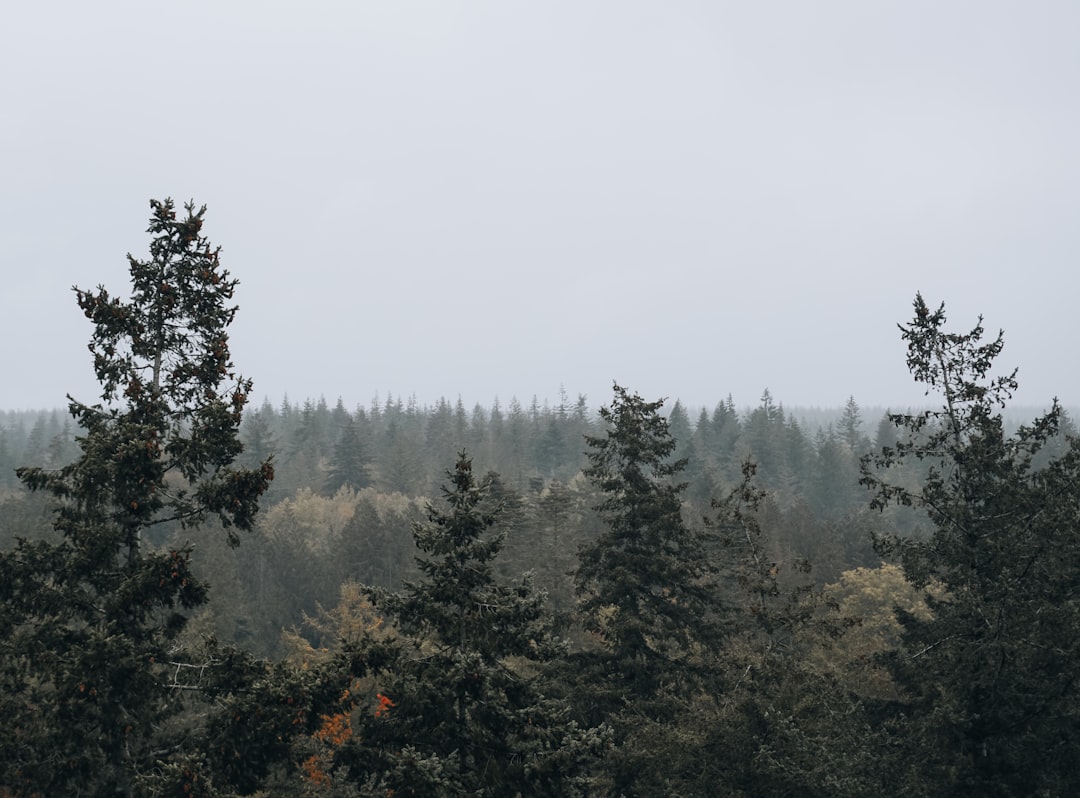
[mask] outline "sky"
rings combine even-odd
[[[917,290],[933,305],[943,301],[956,331],[970,330],[982,313],[989,332],[1005,329],[1002,369],[1020,367],[1018,403],[1080,405],[1076,304],[1080,289],[1080,5],[1070,0],[760,2],[600,0],[209,2],[102,2],[11,3],[0,39],[0,410],[50,408],[98,396],[86,347],[91,330],[75,303],[72,286],[127,293],[127,253],[146,256],[150,197],[207,204],[206,232],[239,284],[230,344],[238,370],[255,381],[255,402],[324,397],[350,407],[392,394],[430,404],[443,397],[472,404],[586,395],[591,407],[609,401],[613,381],[644,395],[709,407],[730,394],[738,406],[754,406],[765,389],[786,406],[901,406],[928,402],[908,373],[896,323],[908,321]]]

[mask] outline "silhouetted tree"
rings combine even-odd
[[[651,760],[649,751],[634,743],[634,735],[644,721],[662,726],[672,719],[681,703],[701,690],[710,677],[711,660],[719,651],[728,632],[726,606],[720,595],[702,531],[689,528],[682,516],[682,494],[686,485],[675,481],[686,465],[684,461],[671,459],[676,445],[660,412],[663,401],[649,402],[615,384],[613,404],[600,410],[601,419],[609,425],[605,436],[587,437],[589,465],[585,473],[603,498],[597,508],[606,525],[596,540],[582,547],[576,579],[580,619],[599,645],[578,655],[573,666],[579,694],[587,696],[592,720],[607,718],[613,723],[617,752],[606,765],[613,794],[633,792],[644,762]]]

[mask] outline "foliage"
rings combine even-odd
[[[659,758],[675,749],[681,710],[717,685],[715,660],[730,632],[731,610],[717,580],[718,568],[708,549],[706,531],[689,527],[682,515],[685,483],[675,481],[685,468],[686,460],[674,458],[676,444],[666,419],[659,414],[663,401],[649,402],[615,384],[613,403],[599,412],[607,427],[606,436],[587,436],[589,467],[583,472],[600,495],[596,509],[604,523],[598,535],[580,549],[576,581],[578,622],[593,636],[593,644],[569,658],[566,678],[575,696],[586,697],[580,716],[588,723],[604,721],[613,726],[615,748],[604,764],[604,787],[612,793],[665,794],[679,784],[679,776],[654,770]]]
[[[169,201],[152,203],[150,259],[130,258],[131,298],[76,289],[79,306],[94,325],[90,348],[101,387],[100,404],[70,401],[71,423],[58,413],[0,414],[0,465],[26,462],[0,489],[0,708],[7,721],[0,743],[0,794],[421,796],[692,795],[1064,795],[1076,792],[1080,760],[1080,654],[1079,441],[1058,404],[1032,422],[1011,429],[1004,415],[1017,375],[993,376],[1004,338],[947,331],[945,312],[915,297],[913,322],[900,327],[913,377],[944,400],[941,409],[888,415],[877,428],[874,455],[855,399],[813,435],[765,390],[759,406],[740,416],[731,398],[692,417],[678,400],[670,413],[615,384],[613,402],[590,419],[585,401],[466,408],[442,399],[433,409],[394,396],[351,411],[320,399],[241,416],[252,383],[233,374],[227,339],[235,284],[201,231],[204,210],[189,204],[182,218]],[[433,465],[460,450],[440,502],[422,498],[439,479]],[[872,509],[857,510],[859,458]],[[285,485],[268,498],[274,449]],[[246,651],[216,642],[214,629],[254,646]],[[207,572],[223,587],[208,606]],[[233,550],[249,529],[257,545]]]
[[[597,508],[607,526],[596,540],[581,549],[576,581],[582,622],[602,643],[596,656],[618,704],[625,700],[650,699],[663,689],[688,690],[700,684],[702,655],[718,649],[725,635],[725,609],[712,579],[715,569],[706,553],[704,532],[691,529],[683,519],[681,497],[686,485],[672,481],[685,468],[685,460],[671,460],[676,444],[660,411],[663,401],[648,402],[615,384],[613,405],[599,412],[609,426],[606,436],[587,436],[589,467],[584,472],[603,497]]]
[[[60,542],[21,540],[12,551],[0,554],[0,698],[11,732],[0,745],[0,782],[50,794],[132,788],[131,775],[146,771],[169,743],[154,739],[155,729],[175,705],[159,669],[191,609],[205,602],[206,588],[191,571],[189,546],[158,550],[150,533],[155,530],[199,525],[210,514],[220,521],[232,545],[253,525],[259,498],[274,474],[269,460],[250,470],[231,466],[242,448],[236,434],[252,383],[233,373],[226,331],[237,310],[230,303],[236,283],[220,265],[219,253],[201,233],[205,209],[186,205],[186,215],[178,219],[172,201],[152,202],[150,260],[128,257],[132,286],[130,301],[112,297],[103,289],[76,292],[79,305],[94,327],[90,347],[104,405],[70,401],[70,413],[83,431],[76,461],[58,468],[28,467],[17,470],[22,484],[56,499],[55,527]]]
[[[990,374],[1003,346],[1003,334],[985,342],[981,319],[969,333],[947,333],[944,305],[933,311],[916,295],[913,322],[899,327],[908,347],[908,365],[915,379],[944,398],[942,409],[891,417],[904,436],[865,463],[863,481],[874,489],[875,506],[897,503],[923,510],[933,528],[928,540],[883,538],[881,550],[898,557],[908,580],[918,588],[939,582],[944,592],[925,594],[930,616],[900,611],[904,647],[891,664],[895,680],[912,698],[904,709],[903,744],[896,771],[918,775],[911,792],[957,795],[1067,794],[1073,791],[1080,761],[1080,709],[1074,675],[1080,668],[1080,605],[1076,599],[1080,559],[1075,530],[1080,520],[1080,444],[1071,439],[1062,454],[1039,468],[1032,462],[1058,431],[1063,417],[1057,404],[1031,424],[1007,435],[1001,412],[1017,386],[1015,371],[1000,377]],[[924,468],[925,477],[918,489],[889,481],[890,469],[914,460]]]
[[[859,568],[843,572],[837,582],[826,585],[823,592],[830,602],[834,602],[839,616],[851,622],[842,635],[809,654],[823,669],[831,669],[847,690],[861,698],[876,700],[895,700],[901,697],[883,659],[887,655],[894,655],[901,650],[903,643],[903,628],[897,617],[897,611],[921,620],[928,620],[932,617],[925,598],[925,591],[939,596],[941,590],[931,583],[925,590],[918,589],[905,579],[902,569],[894,564],[883,563],[877,568]]]
[[[368,472],[369,462],[361,432],[355,420],[349,419],[334,446],[324,487],[326,493],[331,495],[343,488],[347,487],[357,491],[369,486],[372,481]]]
[[[540,666],[563,653],[563,644],[554,636],[543,594],[534,589],[528,576],[514,584],[501,583],[492,569],[504,537],[492,532],[500,512],[487,501],[491,482],[474,478],[471,459],[462,451],[444,494],[445,509],[430,506],[427,524],[417,524],[413,533],[423,556],[418,561],[422,578],[396,593],[378,589],[369,590],[376,608],[385,613],[400,635],[395,652],[378,678],[385,698],[366,726],[364,754],[356,753],[351,763],[354,770],[365,755],[377,757],[378,769],[395,795],[575,795],[582,786],[583,766],[605,742],[602,730],[578,729],[564,703],[545,696]]]

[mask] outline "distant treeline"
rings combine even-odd
[[[581,396],[572,402],[473,406],[442,399],[432,407],[390,396],[349,411],[340,400],[332,407],[323,399],[263,405],[246,413],[239,432],[245,448],[238,463],[252,466],[272,456],[277,476],[263,498],[255,544],[199,558],[206,578],[216,588],[212,625],[215,634],[269,656],[282,655],[282,630],[301,628],[324,607],[335,604],[342,585],[354,581],[395,589],[415,572],[412,524],[422,520],[426,502],[438,498],[448,469],[464,449],[480,472],[494,475],[508,538],[499,569],[507,575],[533,571],[556,609],[569,610],[573,603],[572,572],[578,551],[602,526],[595,509],[600,497],[581,473],[587,464],[586,436],[604,435],[605,424]],[[801,560],[812,564],[811,580],[819,586],[836,580],[845,572],[881,563],[872,543],[875,534],[922,535],[923,516],[900,506],[871,512],[866,489],[859,484],[860,459],[898,441],[896,427],[885,414],[868,425],[854,398],[833,411],[818,411],[815,429],[764,392],[757,407],[739,412],[730,397],[692,417],[677,399],[665,411],[675,447],[671,460],[685,460],[684,514],[693,522],[710,515],[712,502],[739,483],[745,462],[756,464],[755,484],[766,492],[760,511],[775,561]],[[51,516],[43,498],[28,494],[13,478],[16,465],[58,466],[78,455],[71,422],[57,411],[4,413],[0,450],[5,482],[3,546],[20,537],[49,537]],[[154,532],[159,545],[179,545],[192,538],[206,548],[219,549],[219,531],[191,531],[168,525]],[[1040,461],[1059,455],[1074,427],[1066,414],[1059,443],[1042,450]],[[912,483],[925,474],[910,473]]]

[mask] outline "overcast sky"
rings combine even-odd
[[[973,325],[979,313],[1007,334],[1002,366],[1020,366],[1022,404],[1080,403],[1077,347],[1080,231],[1080,2],[891,2],[543,1],[529,2],[108,2],[10,3],[0,30],[0,409],[62,407],[66,392],[92,402],[97,392],[86,347],[90,332],[70,286],[127,291],[126,253],[146,255],[150,197],[208,204],[206,231],[240,285],[232,341],[235,364],[271,402],[320,396],[366,405],[376,393],[484,403],[586,393],[592,406],[608,400],[613,379],[641,393],[709,405],[731,393],[739,407],[756,404],[764,388],[787,406],[902,405],[923,400],[907,372],[895,322],[909,320],[914,293],[945,304],[957,329]]]

